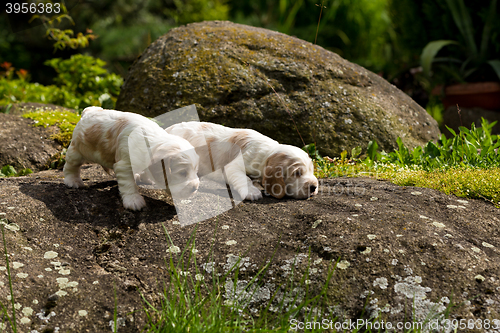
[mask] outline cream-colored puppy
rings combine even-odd
[[[184,122],[170,126],[165,130],[169,133],[177,135],[189,141],[196,149],[197,153],[200,157],[199,176],[208,174],[224,166],[229,184],[238,191],[242,199],[253,200],[262,198],[261,191],[252,184],[252,179],[260,181],[267,193],[277,198],[282,198],[286,195],[299,199],[304,199],[318,193],[318,181],[314,174],[314,166],[308,154],[298,147],[282,144],[251,129],[235,129],[216,124],[204,122]],[[241,150],[244,166],[239,165],[234,157]],[[236,153],[234,147],[239,148]]]
[[[199,159],[192,145],[187,141],[177,136],[170,135],[153,121],[137,114],[112,110],[105,110],[99,107],[88,107],[82,113],[81,119],[75,127],[71,143],[66,154],[66,162],[64,168],[64,181],[67,186],[75,188],[85,186],[80,176],[80,166],[86,162],[92,162],[100,164],[107,171],[114,169],[124,207],[133,210],[141,210],[146,204],[143,197],[139,194],[133,171],[134,159],[145,159],[149,161],[148,170],[156,184],[165,184],[164,188],[171,194],[180,198],[185,198],[196,192],[199,186],[199,180],[197,175]],[[145,142],[132,142],[129,138],[133,133],[137,134],[133,140]],[[137,147],[145,147],[141,153]]]

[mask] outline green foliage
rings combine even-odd
[[[56,27],[56,22],[61,25],[62,19],[67,19],[73,26],[75,24],[71,16],[68,15],[68,12],[64,3],[60,3],[61,14],[52,18],[48,18],[47,16],[35,14],[30,20],[31,22],[37,19],[41,20],[46,30],[46,35],[50,40],[54,40],[54,52],[57,50],[63,50],[67,47],[74,49],[87,47],[89,45],[89,41],[98,37],[92,34],[92,31],[87,29],[86,35],[80,32],[73,38],[74,32],[72,29],[66,29],[62,30]]]
[[[346,59],[360,64],[374,71],[379,71],[389,64],[392,57],[392,46],[395,35],[392,30],[387,7],[388,0],[361,0],[357,1],[343,0],[282,0],[278,1],[268,0],[260,0],[256,1],[231,1],[231,15],[235,22],[276,30],[311,42],[315,41],[317,32],[317,44],[336,52]],[[318,26],[319,13],[321,12],[321,19]]]
[[[4,225],[7,221],[4,219],[0,219],[0,227],[2,235],[3,245],[3,252],[6,264],[6,271],[9,283],[9,289],[11,297],[10,296],[12,316],[9,316],[7,307],[0,301],[1,313],[3,314],[2,319],[2,325],[5,321],[6,318],[14,333],[17,333],[16,311],[15,306],[15,299],[13,291],[12,277],[10,268],[10,264],[9,255],[7,251],[7,247],[5,237]]]
[[[356,158],[359,147],[353,149],[351,159],[347,159],[347,151],[342,152],[340,158],[336,158],[312,156],[315,167],[315,173],[318,178],[331,177],[348,177],[367,176],[388,179],[398,185],[407,186],[419,186],[432,188],[460,196],[474,198],[482,198],[500,206],[500,136],[491,134],[492,129],[496,122],[490,123],[483,118],[481,126],[477,129],[473,123],[470,129],[460,126],[460,132],[456,133],[448,128],[454,137],[447,138],[443,133],[437,143],[430,141],[422,147],[417,147],[411,150],[406,147],[400,138],[396,139],[398,147],[395,151],[389,153],[377,151],[379,147],[376,141],[369,141],[365,157],[361,159]]]
[[[464,0],[446,0],[448,7],[451,12],[454,22],[460,32],[462,39],[462,43],[452,40],[438,40],[432,41],[426,45],[421,54],[421,64],[423,69],[424,75],[430,76],[432,63],[444,63],[438,67],[445,75],[447,82],[454,81],[464,82],[472,77],[473,79],[475,73],[480,70],[487,71],[492,69],[496,75],[496,80],[500,80],[500,60],[497,54],[487,54],[491,48],[493,28],[495,24],[496,16],[497,0],[490,0],[488,13],[485,19],[481,37],[479,43],[476,42],[473,23],[469,13],[471,10],[465,6]],[[461,48],[459,52],[454,54],[452,53],[445,57],[435,58],[440,50],[449,45],[459,45]],[[492,67],[485,70],[484,66]]]
[[[483,168],[483,169],[500,167],[500,155],[497,150],[500,146],[500,140],[498,136],[491,134],[491,129],[497,122],[490,123],[482,117],[482,125],[478,129],[473,122],[470,130],[464,127],[459,127],[460,131],[457,135],[452,129],[448,128],[454,137],[448,139],[443,133],[437,144],[430,141],[423,147],[418,147],[410,152],[408,148],[404,146],[400,138],[397,139],[398,149],[388,154],[383,152],[378,156],[378,160],[383,163],[390,163],[395,164],[401,167],[414,165],[426,170],[445,169],[453,167]]]
[[[123,79],[114,73],[109,74],[107,70],[102,67],[107,63],[99,59],[81,54],[76,54],[65,60],[57,58],[46,61],[45,64],[54,68],[58,74],[54,81],[64,90],[70,92],[76,96],[79,103],[76,109],[82,109],[90,105],[101,106],[106,100],[111,99],[114,105],[119,94],[120,88],[123,83]],[[54,104],[62,105],[59,102]]]
[[[326,308],[328,285],[333,275],[336,262],[332,261],[327,271],[324,282],[316,296],[312,296],[311,285],[305,281],[310,278],[309,266],[303,274],[296,271],[294,264],[292,268],[291,276],[284,281],[271,296],[269,301],[262,305],[257,316],[249,310],[248,301],[265,282],[264,276],[267,272],[272,261],[272,257],[246,285],[245,292],[236,291],[236,287],[241,285],[240,258],[226,272],[218,272],[216,264],[208,278],[200,271],[195,254],[195,230],[183,249],[174,246],[164,226],[165,233],[171,245],[170,257],[165,259],[166,265],[169,275],[169,281],[165,281],[163,294],[158,307],[142,296],[147,322],[144,332],[266,332],[288,332],[291,327],[290,320],[294,318],[304,321],[317,321],[320,315],[325,319],[335,320],[332,315],[328,315]],[[234,286],[234,300],[224,300],[227,285]],[[304,290],[305,296],[299,300],[297,288]],[[322,328],[316,328],[307,332],[323,332]],[[213,246],[209,255],[213,256]]]
[[[23,169],[18,172],[17,172],[13,166],[9,165],[4,165],[0,170],[0,177],[14,177],[25,176],[32,173],[34,172],[31,169],[27,168]]]
[[[57,76],[54,81],[57,85],[44,86],[37,83],[30,83],[28,75],[21,70],[17,72],[18,79],[13,77],[14,70],[9,67],[0,78],[0,105],[22,102],[50,103],[79,110],[92,105],[113,108],[123,82],[122,78],[115,74],[109,74],[107,70],[103,68],[106,62],[89,56],[78,54],[66,60],[57,58],[46,61],[45,64],[55,69]]]
[[[172,0],[176,7],[174,10],[170,9],[165,9],[165,14],[174,18],[175,22],[178,24],[186,24],[191,22],[195,22],[213,20],[228,20],[229,7],[226,0]]]

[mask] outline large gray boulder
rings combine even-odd
[[[491,322],[500,317],[500,238],[498,209],[483,200],[465,200],[433,190],[396,186],[385,181],[363,178],[342,178],[321,181],[319,194],[307,200],[265,198],[254,202],[245,202],[217,217],[185,227],[181,227],[172,199],[161,191],[140,189],[149,207],[140,213],[123,210],[116,182],[97,165],[84,165],[81,175],[88,187],[70,190],[64,185],[62,170],[49,170],[18,178],[0,178],[0,224],[4,224],[6,244],[9,255],[15,302],[19,304],[17,316],[19,332],[45,331],[78,332],[109,332],[115,310],[120,324],[119,332],[142,332],[146,317],[141,296],[158,308],[165,299],[161,296],[170,280],[168,263],[171,255],[176,266],[182,255],[168,251],[172,245],[184,249],[191,237],[195,237],[196,263],[182,269],[191,279],[202,273],[208,288],[219,288],[223,302],[239,301],[246,304],[245,313],[261,313],[269,305],[273,317],[283,299],[282,286],[291,293],[290,278],[295,282],[292,295],[285,298],[290,303],[295,295],[302,301],[307,289],[311,297],[318,295],[325,283],[329,269],[340,259],[326,290],[326,312],[320,318],[338,317],[339,322],[377,317],[394,324],[405,321],[423,323],[426,318],[436,321],[446,317],[445,311],[451,304],[460,305],[451,308],[447,319],[477,323],[476,328],[457,332],[498,332],[499,323]],[[3,253],[0,257],[0,301],[10,309],[10,289]],[[241,264],[236,290],[233,284],[235,273],[230,273],[227,281],[214,279],[213,269],[219,274],[225,274],[239,259]],[[271,260],[268,272],[259,277],[257,290],[244,291],[244,287],[257,276],[267,260]],[[492,330],[482,330],[477,326],[487,320]],[[169,234],[170,242],[164,232],[163,224]]]
[[[117,109],[134,112],[153,117],[189,104],[196,104],[201,120],[218,123],[233,127],[252,128],[281,142],[300,146],[304,145],[295,128],[294,121],[305,143],[315,142],[323,154],[338,155],[342,150],[358,146],[364,147],[374,138],[385,151],[394,148],[398,135],[407,145],[416,146],[438,138],[439,132],[436,122],[412,99],[382,78],[358,65],[349,62],[334,53],[305,41],[277,32],[229,22],[212,21],[191,24],[174,29],[150,45],[131,67],[117,102]]]

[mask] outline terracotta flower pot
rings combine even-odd
[[[444,96],[442,100],[445,109],[451,106],[458,105],[460,107],[468,108],[477,107],[488,110],[500,111],[500,82],[482,82],[476,83],[457,84],[444,87]],[[432,94],[435,95],[440,95],[443,90],[443,86],[438,86],[433,89]]]

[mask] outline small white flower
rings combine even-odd
[[[233,245],[237,244],[237,241],[233,240],[230,240],[225,243],[225,244],[230,246]]]
[[[480,249],[476,247],[472,247],[472,249],[471,247],[472,251],[477,252],[475,253],[479,253],[482,251]]]
[[[0,271],[5,271],[6,269],[6,267],[4,266],[0,266]]]
[[[442,297],[441,299],[441,303],[442,302],[447,304],[451,302],[450,301],[448,297]]]
[[[370,234],[371,235],[367,235],[368,239],[372,240],[376,238],[378,236],[374,235]]]
[[[58,244],[54,244],[52,245],[57,248],[61,245]]]
[[[14,306],[16,310],[18,310],[23,306],[19,303],[15,303],[15,304]]]
[[[23,324],[28,324],[32,321],[28,318],[26,317],[22,317],[24,318],[21,318],[20,322]]]
[[[204,280],[204,276],[201,274],[197,274],[196,273],[195,278],[197,281],[201,281]]]
[[[376,201],[379,199],[376,197],[372,197],[371,196],[370,201]]]
[[[22,279],[27,278],[28,276],[28,274],[24,273],[20,273],[16,274],[16,276]]]
[[[194,248],[193,248],[191,252],[193,253],[191,254],[196,254],[200,251],[198,250]]]
[[[69,269],[65,270],[66,269],[61,269],[60,271],[59,269],[59,274],[64,275],[68,275],[70,274],[70,270]]]
[[[383,277],[381,277],[374,280],[373,284],[374,287],[378,286],[382,289],[387,289],[388,283],[388,282],[387,278]]]
[[[311,280],[306,280],[303,282],[307,285],[311,284]]]
[[[229,226],[228,225],[224,225],[221,227],[224,231],[225,230],[229,229]]]
[[[337,265],[337,268],[345,270],[346,269],[350,266],[350,263],[349,262],[345,260],[341,260]]]
[[[316,265],[319,264],[324,260],[322,258],[318,258],[318,259],[314,261],[315,266]]]
[[[95,281],[94,280],[93,285],[95,285],[99,284],[99,281]]]
[[[36,299],[35,299],[31,302],[36,305],[40,302]]]
[[[393,265],[397,265],[398,261],[397,259],[393,259],[391,263]]]
[[[180,253],[181,251],[179,247],[173,245],[169,247],[166,251],[167,253],[171,252],[169,253]]]
[[[415,276],[414,280],[415,282],[420,284],[422,282],[422,278],[419,276]]]
[[[86,316],[87,316],[88,312],[85,310],[79,310],[78,313],[78,315],[83,317]]]
[[[316,274],[318,271],[318,269],[316,268],[311,268],[310,270],[310,274]]]

